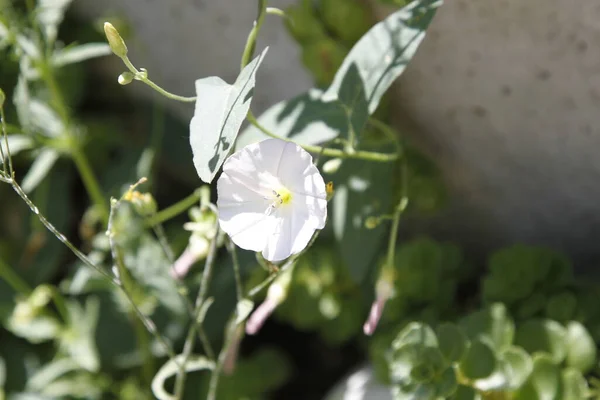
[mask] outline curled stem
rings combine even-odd
[[[352,159],[359,159],[377,162],[393,162],[400,158],[400,153],[396,153],[390,154],[366,151],[356,150],[351,151],[327,148],[319,146],[309,145],[303,145],[287,138],[282,137],[270,131],[258,122],[258,121],[251,111],[247,114],[247,120],[254,126],[266,135],[270,137],[279,139],[298,144],[308,152],[321,154],[325,156]]]
[[[147,71],[144,70],[140,71],[132,64],[127,55],[121,58],[124,63],[127,67],[134,75],[134,79],[138,80],[144,83],[149,86],[157,92],[166,97],[170,99],[182,102],[196,102],[196,96],[192,96],[190,97],[177,95],[167,91],[155,83],[147,77]]]

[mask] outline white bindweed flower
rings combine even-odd
[[[231,238],[235,244],[244,249],[261,252],[265,259],[273,262],[282,260],[303,250],[307,245],[315,230],[325,227],[327,212],[326,188],[323,178],[313,163],[311,155],[296,144],[278,139],[268,139],[247,146],[235,153],[224,162],[222,174],[217,183],[218,195],[217,206],[220,226]]]

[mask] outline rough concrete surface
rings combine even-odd
[[[409,118],[418,133],[412,138],[432,155],[443,171],[454,200],[435,229],[443,236],[490,248],[517,241],[552,246],[571,255],[580,266],[594,267],[600,259],[600,165],[600,29],[600,3],[593,0],[570,2],[559,0],[448,0],[440,9],[422,46],[400,80],[398,94],[401,113]]]

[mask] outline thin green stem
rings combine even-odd
[[[8,160],[8,173],[9,177],[13,177],[14,173],[12,159],[8,142],[8,137],[6,125],[5,115],[4,108],[0,106],[0,123],[2,127],[2,133],[7,154],[5,155]],[[4,168],[6,168],[6,162],[3,154]]]
[[[182,366],[181,364],[176,377],[175,385],[174,399],[179,400],[183,397],[187,372],[185,366],[193,350],[195,343],[197,331],[203,332],[202,328],[203,320],[202,310],[205,303],[214,264],[216,257],[217,247],[217,235],[215,235],[208,253],[203,273],[200,289],[195,303],[194,316],[184,344]],[[214,360],[214,353],[209,343],[203,343],[207,356]],[[218,224],[216,228],[218,232]],[[203,340],[203,335],[200,339]]]
[[[408,176],[408,169],[405,161],[402,164],[402,197],[395,209],[389,239],[387,257],[387,265],[389,269],[395,264],[395,253],[397,237],[399,227],[400,217],[405,210],[408,204],[408,186],[407,182]]]
[[[31,287],[6,263],[0,258],[0,277],[13,288],[16,292],[26,296],[30,294],[32,291]]]
[[[112,256],[117,268],[119,275],[118,287],[120,288],[130,304],[134,312],[143,323],[147,330],[152,333],[161,344],[170,358],[174,359],[176,355],[170,345],[158,331],[154,322],[140,311],[131,295],[131,291],[133,287],[133,282],[128,272],[118,251],[118,247],[115,241],[116,232],[113,229],[113,221],[114,211],[120,202],[115,199],[111,199],[111,206],[108,223],[107,233],[109,240]]]
[[[170,264],[174,264],[173,263],[175,259],[174,256],[173,251],[168,241],[164,230],[162,224],[159,223],[152,226],[155,234],[158,239],[159,243],[161,246],[166,257]]]
[[[353,151],[349,151],[337,149],[326,148],[319,146],[307,145],[303,145],[287,138],[281,137],[270,131],[259,123],[250,110],[247,116],[247,120],[254,126],[266,135],[275,138],[298,144],[307,151],[313,153],[319,153],[325,156],[332,157],[352,159],[359,159],[377,162],[393,162],[400,158],[400,153],[389,154],[357,150]]]
[[[124,63],[127,67],[134,75],[135,79],[140,81],[146,84],[159,93],[164,96],[170,99],[182,102],[196,102],[196,96],[189,97],[177,95],[167,91],[155,83],[147,77],[147,71],[143,70],[138,70],[131,62],[127,56],[122,58]]]
[[[71,150],[71,156],[87,191],[100,213],[103,223],[107,225],[109,213],[104,196],[87,158],[79,147],[76,144]]]
[[[85,155],[77,139],[73,133],[71,123],[69,111],[59,86],[53,73],[51,62],[46,58],[40,67],[42,75],[50,92],[53,105],[60,117],[65,128],[65,134],[70,138],[69,142],[70,144],[69,153],[75,164],[79,174],[92,201],[98,209],[104,224],[107,224],[109,211],[103,194],[99,184]]]
[[[216,400],[219,379],[225,362],[229,353],[231,345],[235,342],[235,337],[237,332],[238,327],[235,322],[235,318],[232,318],[229,322],[227,331],[226,336],[225,342],[220,352],[215,368],[212,373],[209,384],[209,389],[207,397],[207,400]]]
[[[398,133],[390,126],[384,122],[370,116],[367,122],[377,129],[383,133],[394,143],[399,154],[402,152],[402,146],[401,146]]]
[[[158,212],[151,217],[146,220],[146,226],[150,227],[164,222],[169,220],[173,218],[186,211],[200,200],[201,196],[201,190],[197,188],[192,194],[172,205]]]
[[[245,66],[249,64],[253,55],[255,50],[258,33],[259,33],[265,18],[267,9],[267,0],[259,0],[258,5],[258,15],[253,27],[250,32],[248,36],[241,60],[241,70],[243,70]]]
[[[239,260],[237,254],[236,247],[232,240],[228,236],[227,241],[227,248],[231,256],[232,260],[233,267],[236,286],[236,293],[238,302],[242,300],[243,296],[243,292],[242,285],[240,270]]]

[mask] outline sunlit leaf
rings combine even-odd
[[[588,384],[581,372],[572,368],[568,368],[562,371],[562,400],[578,400],[586,398],[589,398],[589,389]]]
[[[516,394],[515,399],[520,400],[525,400],[538,399],[542,400],[559,398],[560,393],[561,377],[560,368],[554,364],[551,358],[546,355],[539,355],[534,358],[533,371],[529,379],[526,383]]]
[[[14,134],[12,135],[7,135],[8,145],[10,152],[11,156],[15,156],[22,151],[27,150],[33,148],[34,144],[33,140],[29,136],[21,135]],[[8,154],[4,139],[0,137],[0,146],[6,157]],[[0,156],[0,165],[3,161]]]
[[[519,326],[516,333],[515,344],[519,345],[531,354],[538,352],[546,353],[551,357],[554,362],[559,363],[563,361],[567,353],[567,331],[563,326],[554,321],[548,320],[535,319],[525,322]]]
[[[36,158],[22,181],[21,186],[26,193],[32,192],[44,179],[48,174],[60,156],[57,151],[49,148],[44,148]]]
[[[342,88],[350,73],[354,70],[358,73],[364,85],[364,96],[367,102],[369,115],[375,111],[381,98],[393,82],[404,70],[416,52],[425,35],[425,31],[432,19],[437,8],[443,3],[438,0],[417,0],[391,15],[371,28],[355,45],[347,56],[337,73],[332,83],[323,96],[324,101],[342,100]]]
[[[196,80],[196,89],[197,97],[194,115],[190,123],[190,143],[192,148],[194,165],[201,179],[205,182],[210,183],[216,174],[229,153],[248,112],[254,91],[256,72],[266,53],[266,49],[244,68],[232,86],[218,77],[210,77]]]
[[[41,25],[47,41],[52,42],[56,39],[58,29],[58,25],[62,22],[66,10],[72,1],[73,0],[39,0],[37,4],[36,15],[37,19]]]
[[[580,322],[572,321],[567,326],[567,333],[566,337],[567,345],[567,354],[566,359],[567,365],[576,369],[586,374],[597,362],[596,356],[597,354],[596,344],[588,331]]]
[[[519,347],[513,346],[504,351],[501,355],[502,360],[506,362],[507,366],[507,371],[508,383],[511,388],[516,389],[520,387],[528,378],[533,368],[533,363],[531,358],[528,353]]]
[[[90,59],[108,55],[111,54],[110,46],[106,43],[88,43],[76,46],[68,47],[64,49],[57,50],[52,57],[52,63],[55,67],[59,67],[70,64],[77,63]]]
[[[453,324],[441,324],[437,329],[437,334],[440,350],[446,359],[450,362],[458,361],[463,355],[467,346],[467,338],[460,328]]]
[[[496,303],[484,310],[478,311],[466,317],[461,321],[461,325],[469,338],[473,339],[481,337],[486,337],[491,341],[495,349],[500,351],[511,345],[513,340],[515,329],[513,321],[508,314],[504,305],[500,303]]]
[[[99,300],[94,297],[88,297],[84,308],[77,301],[70,301],[66,304],[71,324],[67,330],[62,336],[61,341],[61,346],[80,367],[92,372],[97,372],[100,367],[99,356],[95,341],[95,334],[99,316],[100,306]]]

